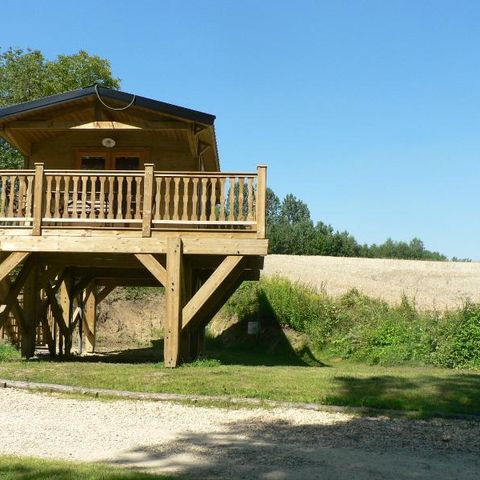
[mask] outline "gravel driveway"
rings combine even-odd
[[[179,472],[195,478],[284,480],[289,479],[411,479],[478,479],[480,475],[480,423],[461,420],[447,420],[415,421],[403,419],[369,418],[337,413],[327,413],[295,409],[253,410],[240,410],[194,407],[164,402],[80,400],[3,388],[0,392],[0,453],[96,462],[100,461],[158,472]]]

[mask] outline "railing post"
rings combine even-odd
[[[33,200],[33,220],[32,235],[41,235],[42,225],[43,201],[44,168],[44,163],[35,163],[34,191]]]
[[[154,174],[154,164],[145,164],[144,184],[143,201],[143,208],[142,237],[150,237],[151,235],[152,216],[153,198]]]
[[[257,185],[256,208],[257,236],[257,238],[265,238],[266,228],[266,179],[267,165],[259,165],[257,168]]]

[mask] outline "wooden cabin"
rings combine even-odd
[[[226,173],[220,171],[213,115],[94,85],[86,88],[0,109],[0,136],[20,151],[25,157],[24,170],[0,170],[0,326],[4,334],[20,346],[24,357],[32,357],[37,344],[47,344],[51,354],[70,354],[74,333],[79,335],[80,352],[93,352],[95,347],[96,307],[116,286],[164,286],[166,298],[166,318],[164,344],[165,365],[171,367],[196,357],[202,349],[205,326],[244,279],[257,280],[267,251],[265,228],[266,166],[259,166],[256,172]]]

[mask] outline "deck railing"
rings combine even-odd
[[[0,170],[0,226],[5,227],[19,227],[32,228],[32,235],[40,235],[43,227],[54,228],[75,227],[137,229],[142,230],[143,236],[150,236],[153,229],[199,229],[245,230],[255,232],[262,239],[265,233],[266,166],[259,166],[256,173],[164,172],[154,171],[153,164],[146,164],[143,171],[45,170],[43,164],[36,164],[34,170]]]

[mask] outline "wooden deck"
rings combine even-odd
[[[50,236],[74,236],[89,231],[91,236],[107,230],[107,236],[119,236],[123,231],[126,239],[133,231],[145,238],[155,236],[155,232],[194,232],[199,238],[205,233],[229,234],[224,238],[265,238],[266,167],[259,166],[256,173],[209,173],[159,172],[153,170],[153,164],[146,164],[144,171],[45,170],[43,164],[36,164],[35,170],[0,170],[0,228],[4,236],[10,236],[8,230],[12,229],[12,236],[26,235],[41,236],[44,231]]]

